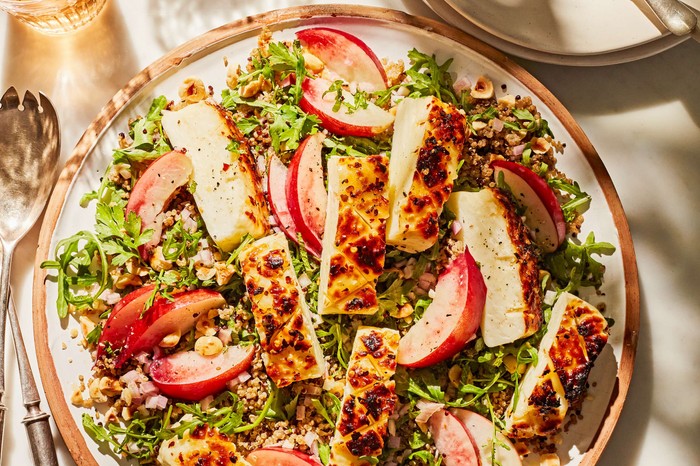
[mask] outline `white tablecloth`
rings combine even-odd
[[[621,419],[600,463],[606,466],[700,465],[700,346],[697,342],[700,326],[700,287],[696,283],[700,258],[700,45],[688,41],[657,56],[628,64],[596,68],[563,67],[518,60],[559,98],[586,132],[608,168],[628,216],[636,248],[641,284],[641,330],[633,382]],[[22,93],[25,89],[42,90],[52,98],[61,119],[63,143],[62,157],[64,162],[83,131],[108,99],[136,73],[175,46],[199,34],[234,19],[272,9],[315,2],[296,0],[177,0],[112,0],[95,23],[78,34],[53,38],[42,36],[0,13],[0,93],[13,84]],[[2,465],[28,464],[30,453],[21,419],[24,415],[14,354],[8,336],[6,377],[8,414]],[[28,349],[33,354],[31,311],[32,269],[39,231],[38,225],[21,243],[15,254],[12,282]],[[420,0],[354,1],[335,1],[388,7],[438,19]],[[54,426],[61,464],[74,464]],[[30,355],[38,378],[35,356]]]

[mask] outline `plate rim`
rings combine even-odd
[[[451,6],[447,0],[422,0],[426,5],[438,16],[448,23],[509,54],[528,60],[555,65],[589,67],[608,66],[632,62],[656,55],[687,41],[691,36],[676,36],[669,34],[648,42],[631,47],[603,53],[583,54],[560,54],[542,51],[517,44],[494,35],[476,25]],[[447,13],[453,13],[453,16]]]
[[[58,377],[49,345],[45,282],[48,272],[39,266],[50,255],[51,241],[69,191],[80,168],[102,133],[125,105],[129,103],[144,87],[193,56],[220,42],[257,31],[266,26],[274,31],[293,27],[325,17],[343,17],[395,23],[432,32],[462,44],[491,61],[518,81],[539,98],[562,123],[582,152],[604,194],[619,239],[625,285],[625,329],[617,376],[605,416],[581,461],[580,466],[595,465],[609,439],[621,413],[632,377],[639,330],[639,308],[640,294],[635,252],[627,219],[619,197],[605,166],[589,139],[568,111],[549,90],[528,72],[497,49],[454,27],[434,20],[386,8],[365,6],[361,9],[348,5],[313,5],[279,9],[239,19],[209,31],[188,41],[159,58],[136,75],[112,97],[97,115],[80,138],[59,177],[50,198],[40,233],[33,280],[33,326],[38,366],[49,406],[55,421],[72,457],[79,466],[95,466],[99,464],[88,449],[85,436],[73,419],[61,384],[55,383]]]

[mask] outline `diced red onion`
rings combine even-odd
[[[387,446],[392,449],[398,449],[400,446],[401,442],[401,438],[397,436],[390,436],[387,442]]]
[[[309,407],[313,405],[313,398],[309,396],[305,396],[303,399],[303,405]]]
[[[316,444],[318,439],[318,434],[312,431],[308,431],[304,436],[304,441],[307,446],[313,450],[313,446],[315,442]]]
[[[202,410],[203,411],[207,411],[209,408],[214,399],[214,398],[211,394],[200,401],[200,406]]]
[[[159,358],[161,357],[163,352],[161,348],[161,347],[156,345],[153,349],[154,350],[153,354],[153,358],[154,360]]]
[[[210,249],[202,249],[197,252],[193,258],[195,263],[199,263],[206,267],[211,267],[214,263],[214,258],[212,253]]]
[[[135,355],[134,357],[139,363],[144,364],[145,364],[151,361],[150,355],[147,353],[142,351]]]
[[[226,327],[225,328],[221,328],[218,332],[217,337],[222,341],[223,345],[228,345],[232,340],[232,329]]]
[[[387,429],[390,436],[395,436],[396,434],[396,423],[394,419],[389,418],[387,424]]]
[[[141,375],[138,371],[134,370],[131,370],[125,374],[120,377],[120,381],[128,385],[131,382],[136,382],[136,381],[141,379]]]
[[[322,393],[323,389],[320,387],[316,385],[306,384],[308,385],[304,385],[304,390],[307,395],[319,395]]]
[[[303,404],[301,405],[297,405],[296,410],[296,420],[300,421],[304,419],[305,415],[306,408]]]
[[[259,174],[261,175],[266,172],[266,161],[264,156],[262,155],[261,155],[257,157],[257,169]]]
[[[152,409],[150,410],[157,409],[162,410],[166,408],[169,399],[161,395],[156,395],[158,396],[153,396],[146,399],[144,406],[148,409]]]
[[[418,286],[424,290],[428,290],[438,281],[435,275],[429,272],[424,272],[418,279]]]
[[[311,280],[310,279],[306,273],[302,273],[298,278],[299,285],[303,288],[307,287],[311,284]]]
[[[246,371],[242,371],[237,377],[237,378],[239,381],[239,383],[243,383],[251,379],[252,377],[250,373]]]
[[[113,305],[121,300],[121,296],[117,293],[109,289],[105,289],[101,294],[98,299],[102,300],[105,304],[109,305]]]
[[[145,382],[140,385],[140,390],[143,395],[147,397],[152,396],[158,395],[159,394],[159,390],[153,382],[149,381]]]
[[[461,230],[462,229],[462,225],[460,221],[455,220],[452,222],[451,229],[453,235],[457,235]]]
[[[426,423],[433,414],[439,410],[444,408],[444,404],[440,403],[431,402],[423,400],[419,400],[415,406],[419,411],[419,413],[415,420],[418,423]]]
[[[465,76],[458,78],[455,82],[453,86],[454,90],[458,93],[460,93],[465,90],[470,89],[472,85],[471,81]]]
[[[522,154],[525,148],[526,144],[519,144],[521,145],[514,146],[512,149],[512,151],[513,155],[517,156]]]
[[[498,132],[502,131],[504,127],[504,122],[497,118],[494,118],[492,121],[492,129],[497,132]]]

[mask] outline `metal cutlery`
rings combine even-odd
[[[0,270],[0,458],[2,454],[2,438],[5,422],[4,389],[4,352],[5,320],[9,313],[10,293],[9,282],[13,253],[16,246],[34,224],[43,210],[53,185],[60,152],[60,139],[57,114],[46,96],[40,93],[38,99],[28,91],[21,102],[17,91],[11,86],[0,99],[0,157],[0,239],[2,250],[2,259]],[[47,415],[40,411],[39,398],[16,320],[16,315],[9,315],[21,373],[21,383],[27,414],[24,419],[35,465],[58,465]]]
[[[670,32],[676,35],[681,36],[689,34],[695,30],[698,21],[697,17],[689,7],[677,0],[644,0],[653,11],[658,18]]]

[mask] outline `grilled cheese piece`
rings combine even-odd
[[[526,229],[508,198],[497,190],[488,188],[476,192],[458,192],[451,195],[447,206],[456,216],[462,227],[456,237],[465,244],[479,265],[487,287],[487,295],[480,329],[486,345],[493,348],[534,334],[540,327],[542,320],[539,269],[536,255]]]
[[[400,336],[398,331],[384,328],[360,327],[356,335],[348,367],[344,394],[334,436],[330,443],[331,450],[329,466],[363,466],[371,464],[360,457],[378,457],[383,450],[389,417],[393,413],[396,402],[395,383],[391,379],[396,369],[396,358]]]
[[[577,404],[582,398],[585,392],[587,379],[595,360],[607,342],[608,337],[607,322],[595,307],[568,293],[563,293],[553,308],[547,331],[542,340],[538,352],[538,363],[526,372],[521,385],[518,398],[514,398],[507,412],[506,429],[511,436],[521,438],[548,435],[561,427],[569,406]]]
[[[163,111],[162,123],[164,131],[173,146],[185,150],[193,165],[194,196],[195,202],[209,233],[220,248],[228,252],[237,247],[247,233],[258,239],[269,231],[269,210],[262,191],[261,180],[248,145],[232,119],[225,109],[209,101],[202,101],[187,106],[177,111]],[[231,142],[238,147],[233,151],[229,150]]]
[[[287,241],[282,232],[258,240],[244,248],[240,254],[240,263],[260,339],[266,372],[278,387],[284,387],[298,381],[322,376],[325,372],[325,360],[311,321],[311,316],[293,267]]]
[[[235,443],[225,435],[221,434],[216,430],[205,425],[196,428],[193,432],[187,431],[182,439],[175,437],[162,441],[156,461],[159,466],[188,466],[197,464],[208,465],[235,466],[250,466],[241,453],[237,451]]]
[[[374,314],[378,309],[376,282],[384,267],[386,220],[388,213],[388,201],[386,197],[387,175],[387,157],[376,155],[365,157],[331,157],[328,162],[328,200],[321,261],[318,310],[319,314]]]
[[[389,200],[391,211],[387,226],[387,244],[394,245],[399,249],[413,253],[426,250],[437,242],[439,230],[438,219],[451,192],[458,165],[467,136],[465,116],[453,105],[446,104],[433,96],[415,99],[407,98],[398,103],[389,170]]]

